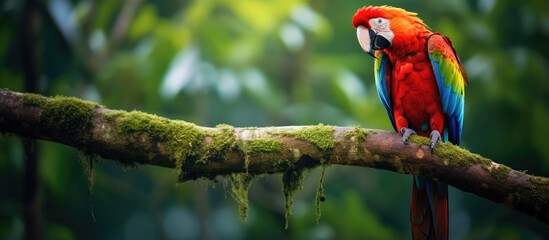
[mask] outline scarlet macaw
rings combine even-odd
[[[416,14],[400,8],[385,6],[369,6],[360,8],[353,17],[353,25],[357,30],[358,41],[364,51],[374,57],[375,83],[379,97],[395,130],[401,134],[404,144],[408,144],[411,135],[416,134],[430,138],[431,153],[439,140],[449,141],[458,146],[462,132],[464,108],[464,89],[468,82],[468,77],[448,37],[432,32]],[[413,239],[448,239],[448,187],[445,183],[422,177],[414,176],[413,183],[410,216]]]

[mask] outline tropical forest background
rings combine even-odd
[[[0,6],[0,87],[16,91],[80,97],[114,109],[137,110],[212,127],[223,123],[239,127],[326,124],[391,130],[390,123],[378,99],[373,80],[373,59],[360,49],[351,20],[356,10],[364,5],[392,5],[416,12],[432,29],[450,37],[470,77],[470,83],[466,90],[466,106],[462,146],[510,167],[540,176],[549,176],[549,1],[529,0],[368,1],[238,0],[137,0],[115,1],[75,0],[2,0]],[[108,160],[99,160],[95,167],[94,193],[90,202],[86,171],[80,162],[86,157],[73,148],[40,140],[36,146],[39,165],[39,190],[43,235],[47,239],[404,239],[410,239],[409,214],[411,176],[367,168],[335,166],[327,167],[324,185],[326,198],[319,223],[315,221],[315,192],[320,178],[320,168],[307,173],[304,188],[297,194],[288,229],[284,229],[284,199],[279,175],[266,176],[253,182],[250,191],[250,212],[247,222],[240,222],[237,207],[222,179],[215,184],[206,180],[176,184],[176,170],[147,166],[127,168]],[[531,218],[484,199],[450,187],[450,234],[452,239],[549,239],[549,227]],[[3,134],[0,138],[0,239],[18,239],[24,236],[24,156],[22,139]]]

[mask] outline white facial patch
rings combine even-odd
[[[391,30],[390,26],[390,22],[388,19],[382,18],[373,18],[369,20],[369,22],[371,29],[375,31],[378,35],[382,36],[390,42],[392,43],[392,42],[394,38],[394,34]]]

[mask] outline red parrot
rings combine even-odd
[[[353,17],[353,25],[357,30],[358,42],[364,51],[374,57],[375,82],[379,97],[395,130],[401,134],[404,144],[408,144],[411,135],[416,134],[430,138],[431,153],[439,140],[448,141],[459,146],[462,131],[464,108],[464,89],[468,82],[468,77],[448,37],[432,32],[416,13],[408,12],[404,9],[387,6],[369,6],[360,8]],[[445,183],[424,177],[414,176],[413,181],[410,217],[413,239],[448,239],[448,187]]]

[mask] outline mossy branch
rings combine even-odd
[[[0,89],[0,132],[52,141],[72,146],[88,154],[96,155],[130,165],[147,164],[177,169],[181,181],[241,173],[256,174],[293,172],[326,164],[349,165],[383,169],[405,174],[419,175],[440,180],[466,192],[470,192],[536,218],[549,225],[549,178],[530,176],[453,145],[439,143],[432,155],[429,150],[427,138],[413,137],[410,145],[402,144],[401,137],[393,132],[363,129],[358,127],[306,126],[251,128],[235,128],[226,124],[213,128],[201,127],[187,122],[169,119],[136,111],[130,112],[111,110],[97,104],[70,97],[47,97],[31,94],[24,94]]]

